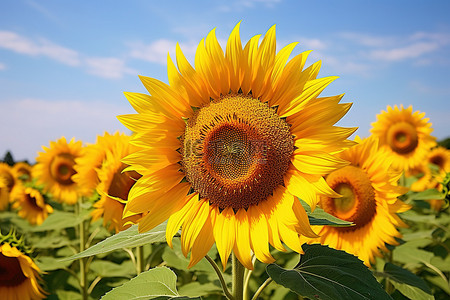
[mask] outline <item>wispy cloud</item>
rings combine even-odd
[[[245,9],[251,8],[256,6],[260,7],[261,6],[268,8],[272,8],[274,7],[282,1],[280,0],[240,0],[242,1],[227,2],[226,4],[222,3],[216,8],[220,12],[226,12],[224,13],[232,12],[241,11]]]
[[[6,68],[7,68],[5,64],[0,62],[0,70],[6,70]]]
[[[133,69],[126,66],[125,61],[117,58],[111,57],[107,58],[103,57],[99,57],[93,58],[86,58],[85,62],[88,73],[99,76],[105,78],[114,79],[118,79],[122,78],[126,74],[135,74],[138,72]]]
[[[45,56],[52,59],[71,66],[78,66],[80,63],[80,56],[76,51],[53,43],[45,39],[41,38],[33,40],[22,36],[12,31],[0,31],[0,48],[7,49],[17,53],[35,56]]]
[[[132,108],[124,104],[124,106],[115,105],[107,101],[93,101],[89,102],[73,100],[63,100],[53,101],[41,99],[25,98],[27,99],[16,99],[2,102],[2,111],[9,112],[4,114],[0,120],[0,126],[9,129],[0,131],[0,139],[2,142],[0,146],[0,156],[7,150],[11,150],[15,158],[20,159],[26,158],[33,160],[36,156],[37,152],[42,150],[41,145],[48,145],[49,141],[58,139],[59,137],[64,136],[69,139],[73,137],[84,142],[93,143],[97,135],[102,135],[104,131],[113,132],[117,131],[128,132],[128,130],[117,120],[116,116],[120,114],[132,113]],[[20,122],[20,126],[15,126],[18,122]],[[4,148],[6,145],[8,149]]]
[[[130,48],[130,56],[134,58],[143,60],[164,65],[167,64],[167,55],[169,52],[173,60],[175,57],[176,42],[170,40],[164,39],[160,39],[148,44],[141,42],[133,42],[128,44]],[[187,59],[191,61],[195,56],[197,46],[198,45],[192,42],[187,43],[181,43],[180,47]]]
[[[423,59],[422,62],[430,61],[426,57],[450,44],[450,35],[448,34],[428,32],[418,32],[403,36],[376,36],[368,34],[346,32],[339,35],[340,37],[352,42],[356,45],[362,46],[364,47],[363,52],[368,59],[387,62],[395,62],[399,61]]]
[[[104,78],[111,79],[116,79],[121,78],[127,74],[136,74],[136,71],[126,66],[125,60],[117,57],[91,57],[81,54],[74,50],[62,46],[43,38],[38,38],[34,39],[28,38],[11,31],[0,31],[0,47],[20,54],[31,56],[43,56],[72,67],[79,67],[85,70],[90,74]]]

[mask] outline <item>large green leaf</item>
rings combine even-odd
[[[332,215],[327,213],[322,209],[320,207],[316,207],[314,211],[315,212],[311,212],[311,209],[309,205],[304,201],[300,199],[299,199],[308,216],[311,225],[318,225],[341,226],[350,226],[354,223],[351,222],[342,220]]]
[[[181,270],[187,270],[189,263],[189,259],[184,257],[181,250],[181,242],[179,238],[176,238],[172,240],[173,245],[173,249],[169,247],[165,247],[162,257],[162,259],[166,262],[167,266],[175,268]],[[207,259],[202,259],[195,265],[189,270],[193,271],[210,272],[214,272],[214,270],[211,266],[206,260]]]
[[[63,269],[68,266],[73,263],[70,261],[62,261],[58,258],[47,256],[40,256],[36,261],[37,266],[41,269],[40,270],[45,272],[59,269]]]
[[[397,290],[402,294],[410,299],[419,300],[432,300],[434,299],[433,295],[431,295],[416,287],[403,283],[398,282],[396,281],[392,281],[392,283]]]
[[[413,193],[410,197],[411,200],[426,200],[443,199],[445,198],[445,194],[441,192],[436,189],[428,189],[426,190],[421,192]]]
[[[158,267],[142,273],[132,279],[121,286],[113,289],[104,295],[101,299],[106,300],[124,300],[145,299],[149,299],[159,297],[168,297],[170,298],[179,296],[176,287],[176,282],[177,278],[174,272],[165,267]]]
[[[410,242],[401,245],[395,248],[395,251],[393,251],[393,259],[398,262],[406,264],[424,263],[430,263],[434,255],[430,252],[417,248],[417,244]]]
[[[130,248],[152,243],[161,242],[165,242],[165,233],[166,223],[162,223],[153,229],[149,231],[142,233],[138,233],[138,225],[134,225],[129,228],[114,235],[104,240],[89,248],[84,251],[72,256],[64,259],[66,260],[71,260],[96,255],[102,253],[106,253],[115,250],[125,248]]]
[[[136,274],[136,269],[131,260],[126,260],[119,264],[114,263],[110,261],[102,260],[95,260],[89,265],[90,272],[94,272],[97,275],[101,277],[131,277]]]
[[[218,286],[211,282],[202,284],[199,282],[194,281],[189,283],[188,283],[180,287],[179,293],[182,295],[190,297],[197,297],[204,296],[212,294],[223,294],[223,292],[222,288]]]
[[[399,283],[409,285],[420,289],[424,292],[431,295],[431,291],[425,281],[410,271],[398,266],[388,262],[384,267],[384,273],[391,279]]]
[[[275,264],[268,265],[266,269],[270,277],[277,283],[286,287],[300,295],[312,299],[391,299],[365,265],[356,257],[343,251],[332,249],[327,246],[317,245],[305,245],[302,246],[305,253],[301,255],[300,262],[291,270],[285,269]]]
[[[73,213],[60,211],[56,211],[49,215],[40,226],[31,227],[31,231],[36,232],[40,232],[52,230],[59,230],[70,227],[74,227],[80,224],[85,218],[83,217],[74,215]]]

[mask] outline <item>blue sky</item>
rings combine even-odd
[[[123,95],[123,91],[146,92],[137,75],[145,75],[167,82],[166,55],[174,52],[176,41],[180,44],[191,63],[198,43],[211,29],[216,28],[218,38],[223,46],[234,26],[241,20],[241,37],[244,43],[252,36],[264,33],[276,23],[278,49],[291,42],[298,41],[297,52],[313,50],[306,65],[322,59],[321,77],[335,75],[341,77],[326,88],[322,95],[346,94],[342,102],[354,102],[353,107],[339,124],[343,126],[359,126],[358,135],[366,136],[377,115],[389,105],[402,104],[424,112],[433,124],[434,134],[439,140],[450,135],[450,16],[450,1],[363,1],[333,1],[329,0],[313,1],[261,0],[223,1],[112,1],[5,0],[1,2],[0,18],[0,158],[9,149],[16,160],[28,159],[33,162],[41,146],[64,136],[92,144],[103,132],[126,131],[115,116],[134,112]]]

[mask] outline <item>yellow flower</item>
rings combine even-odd
[[[274,260],[269,251],[269,244],[279,250],[285,250],[283,243],[296,252],[302,252],[299,235],[316,236],[311,229],[307,215],[296,196],[300,197],[315,207],[317,194],[337,196],[324,181],[322,175],[346,165],[345,161],[332,155],[354,143],[345,139],[356,129],[332,126],[350,109],[351,104],[338,104],[343,96],[317,97],[336,77],[317,78],[320,61],[305,69],[304,65],[309,52],[304,52],[287,61],[297,43],[290,44],[276,53],[275,26],[271,27],[259,44],[260,34],[254,37],[242,48],[238,24],[231,33],[224,54],[213,30],[200,43],[196,51],[195,69],[189,64],[178,45],[176,49],[177,68],[168,56],[169,85],[152,78],[140,77],[150,95],[135,93],[124,94],[139,114],[120,116],[120,121],[135,133],[131,142],[143,149],[126,157],[123,161],[142,176],[131,189],[124,216],[147,213],[139,222],[139,231],[147,231],[168,219],[166,233],[168,244],[172,246],[172,239],[181,227],[181,243],[184,256],[191,252],[190,267],[206,255],[215,242],[224,267],[232,250],[243,266],[253,269],[251,258],[252,251],[261,262],[270,263]]]
[[[44,292],[38,283],[40,270],[39,269],[30,257],[23,253],[17,248],[5,242],[0,245],[0,294],[2,299],[9,300],[18,299],[22,300],[41,299],[45,298]]]
[[[103,223],[105,227],[109,222],[109,230],[113,229],[117,232],[124,230],[130,226],[129,222],[136,222],[140,217],[140,215],[131,216],[122,219],[123,212],[128,196],[130,189],[141,176],[141,175],[134,171],[123,171],[128,165],[121,162],[122,158],[135,151],[135,147],[129,143],[131,138],[123,134],[121,135],[117,134],[109,137],[115,137],[110,142],[111,148],[104,153],[104,157],[102,165],[95,170],[99,181],[97,190],[101,197],[94,205],[95,209],[92,213],[92,222],[103,216]]]
[[[17,192],[19,188],[18,187],[19,184],[18,177],[15,170],[7,164],[5,163],[0,163],[0,177],[3,182],[3,184],[6,188],[6,193],[4,188],[3,193],[3,199],[7,198],[7,202],[3,204],[3,209],[1,203],[0,206],[0,210],[2,210],[6,208],[8,202],[11,202]]]
[[[433,130],[428,118],[424,118],[425,114],[418,111],[412,113],[412,105],[405,109],[402,104],[399,109],[395,104],[394,109],[387,105],[387,111],[382,111],[377,117],[377,121],[372,124],[371,133],[380,138],[380,145],[388,150],[389,155],[394,156],[393,166],[398,169],[406,171],[412,170],[422,164],[428,152],[435,144],[435,137],[430,135]]]
[[[422,174],[418,180],[414,182],[411,186],[411,190],[418,192],[423,191],[427,189],[436,189],[442,191],[443,187],[441,183],[442,183],[446,175],[446,174],[450,172],[450,150],[440,146],[436,147],[429,151],[425,160],[411,175],[415,175]],[[439,211],[443,205],[444,205],[445,201],[440,199],[432,199],[428,201],[432,209]],[[430,169],[429,165],[431,164],[438,168],[437,170]]]
[[[32,180],[32,166],[25,162],[18,162],[13,166],[13,170],[15,171],[17,178],[15,178],[27,182]]]
[[[338,193],[342,195],[341,199],[322,196],[319,205],[327,212],[343,220],[354,222],[355,226],[345,227],[319,226],[318,234],[320,238],[307,240],[308,243],[320,242],[336,249],[343,250],[359,257],[368,267],[374,260],[374,256],[381,256],[380,249],[388,251],[384,244],[398,245],[395,237],[401,238],[401,235],[396,228],[406,226],[396,214],[407,210],[411,208],[396,197],[404,193],[406,189],[397,185],[401,172],[390,167],[394,157],[388,155],[385,150],[378,148],[378,139],[373,136],[362,141],[356,139],[360,143],[341,153],[340,157],[349,161],[350,165],[330,173],[326,178],[327,183]]]
[[[0,176],[0,211],[6,210],[8,208],[9,200],[9,193],[7,185],[6,180],[5,178]]]
[[[11,208],[18,209],[18,214],[19,216],[28,220],[30,224],[37,225],[42,224],[44,220],[48,217],[48,214],[53,212],[53,208],[48,204],[46,203],[44,198],[40,191],[31,187],[22,187],[20,192],[13,205]]]
[[[116,142],[119,138],[125,134],[116,132],[113,136],[106,131],[103,136],[98,136],[95,144],[86,145],[83,155],[75,159],[76,164],[75,164],[74,168],[77,173],[72,176],[72,180],[77,183],[82,194],[86,196],[92,196],[92,195],[99,183],[99,179],[97,174],[96,169],[101,167],[106,155],[106,151],[113,149]]]
[[[37,177],[37,184],[43,184],[45,193],[49,192],[57,201],[72,205],[76,203],[79,195],[77,184],[71,178],[76,172],[74,168],[76,158],[81,156],[83,152],[82,144],[81,141],[75,142],[74,138],[68,143],[64,136],[58,140],[50,142],[50,147],[43,146],[44,152],[40,152],[36,159],[37,163],[33,169],[33,177]]]

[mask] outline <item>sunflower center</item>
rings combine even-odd
[[[18,258],[16,257],[12,257],[6,256],[0,252],[0,287],[3,286],[10,287],[17,286],[24,282],[28,278],[23,274]]]
[[[360,168],[353,166],[347,166],[329,174],[326,180],[330,187],[343,196],[339,198],[322,197],[321,202],[324,210],[329,213],[341,219],[352,222],[356,225],[355,226],[338,228],[340,230],[354,230],[365,225],[374,217],[376,210],[375,191],[367,174]]]
[[[387,135],[387,139],[388,143],[392,150],[400,154],[406,154],[412,152],[417,147],[418,143],[418,137],[416,129],[410,123],[406,122],[400,122],[391,126],[388,130]]]
[[[37,199],[29,194],[26,194],[26,200],[28,204],[36,210],[43,211],[43,208],[38,205],[37,203]]]
[[[5,173],[0,174],[4,179],[5,184],[9,192],[10,191],[11,191],[15,184],[15,180],[13,176],[9,173],[5,172]]]
[[[128,200],[128,195],[131,188],[134,184],[141,176],[141,175],[134,171],[130,171],[122,172],[128,165],[122,164],[121,168],[118,169],[114,175],[108,190],[108,195],[124,200]]]
[[[182,137],[183,143],[183,159],[182,164],[188,181],[192,184],[192,188],[199,193],[201,198],[209,199],[210,203],[217,206],[221,209],[231,207],[235,210],[245,209],[267,199],[278,185],[283,184],[283,177],[288,168],[291,155],[294,149],[292,136],[287,123],[276,114],[274,110],[260,100],[238,94],[225,96],[196,111],[193,117],[188,120],[185,132]]]
[[[74,183],[71,178],[76,172],[73,167],[75,164],[74,158],[71,154],[63,153],[56,156],[52,161],[50,165],[50,173],[53,179],[62,185],[70,185]]]
[[[430,163],[431,163],[437,166],[441,169],[444,167],[444,162],[445,162],[443,157],[439,155],[437,155],[430,158]]]

